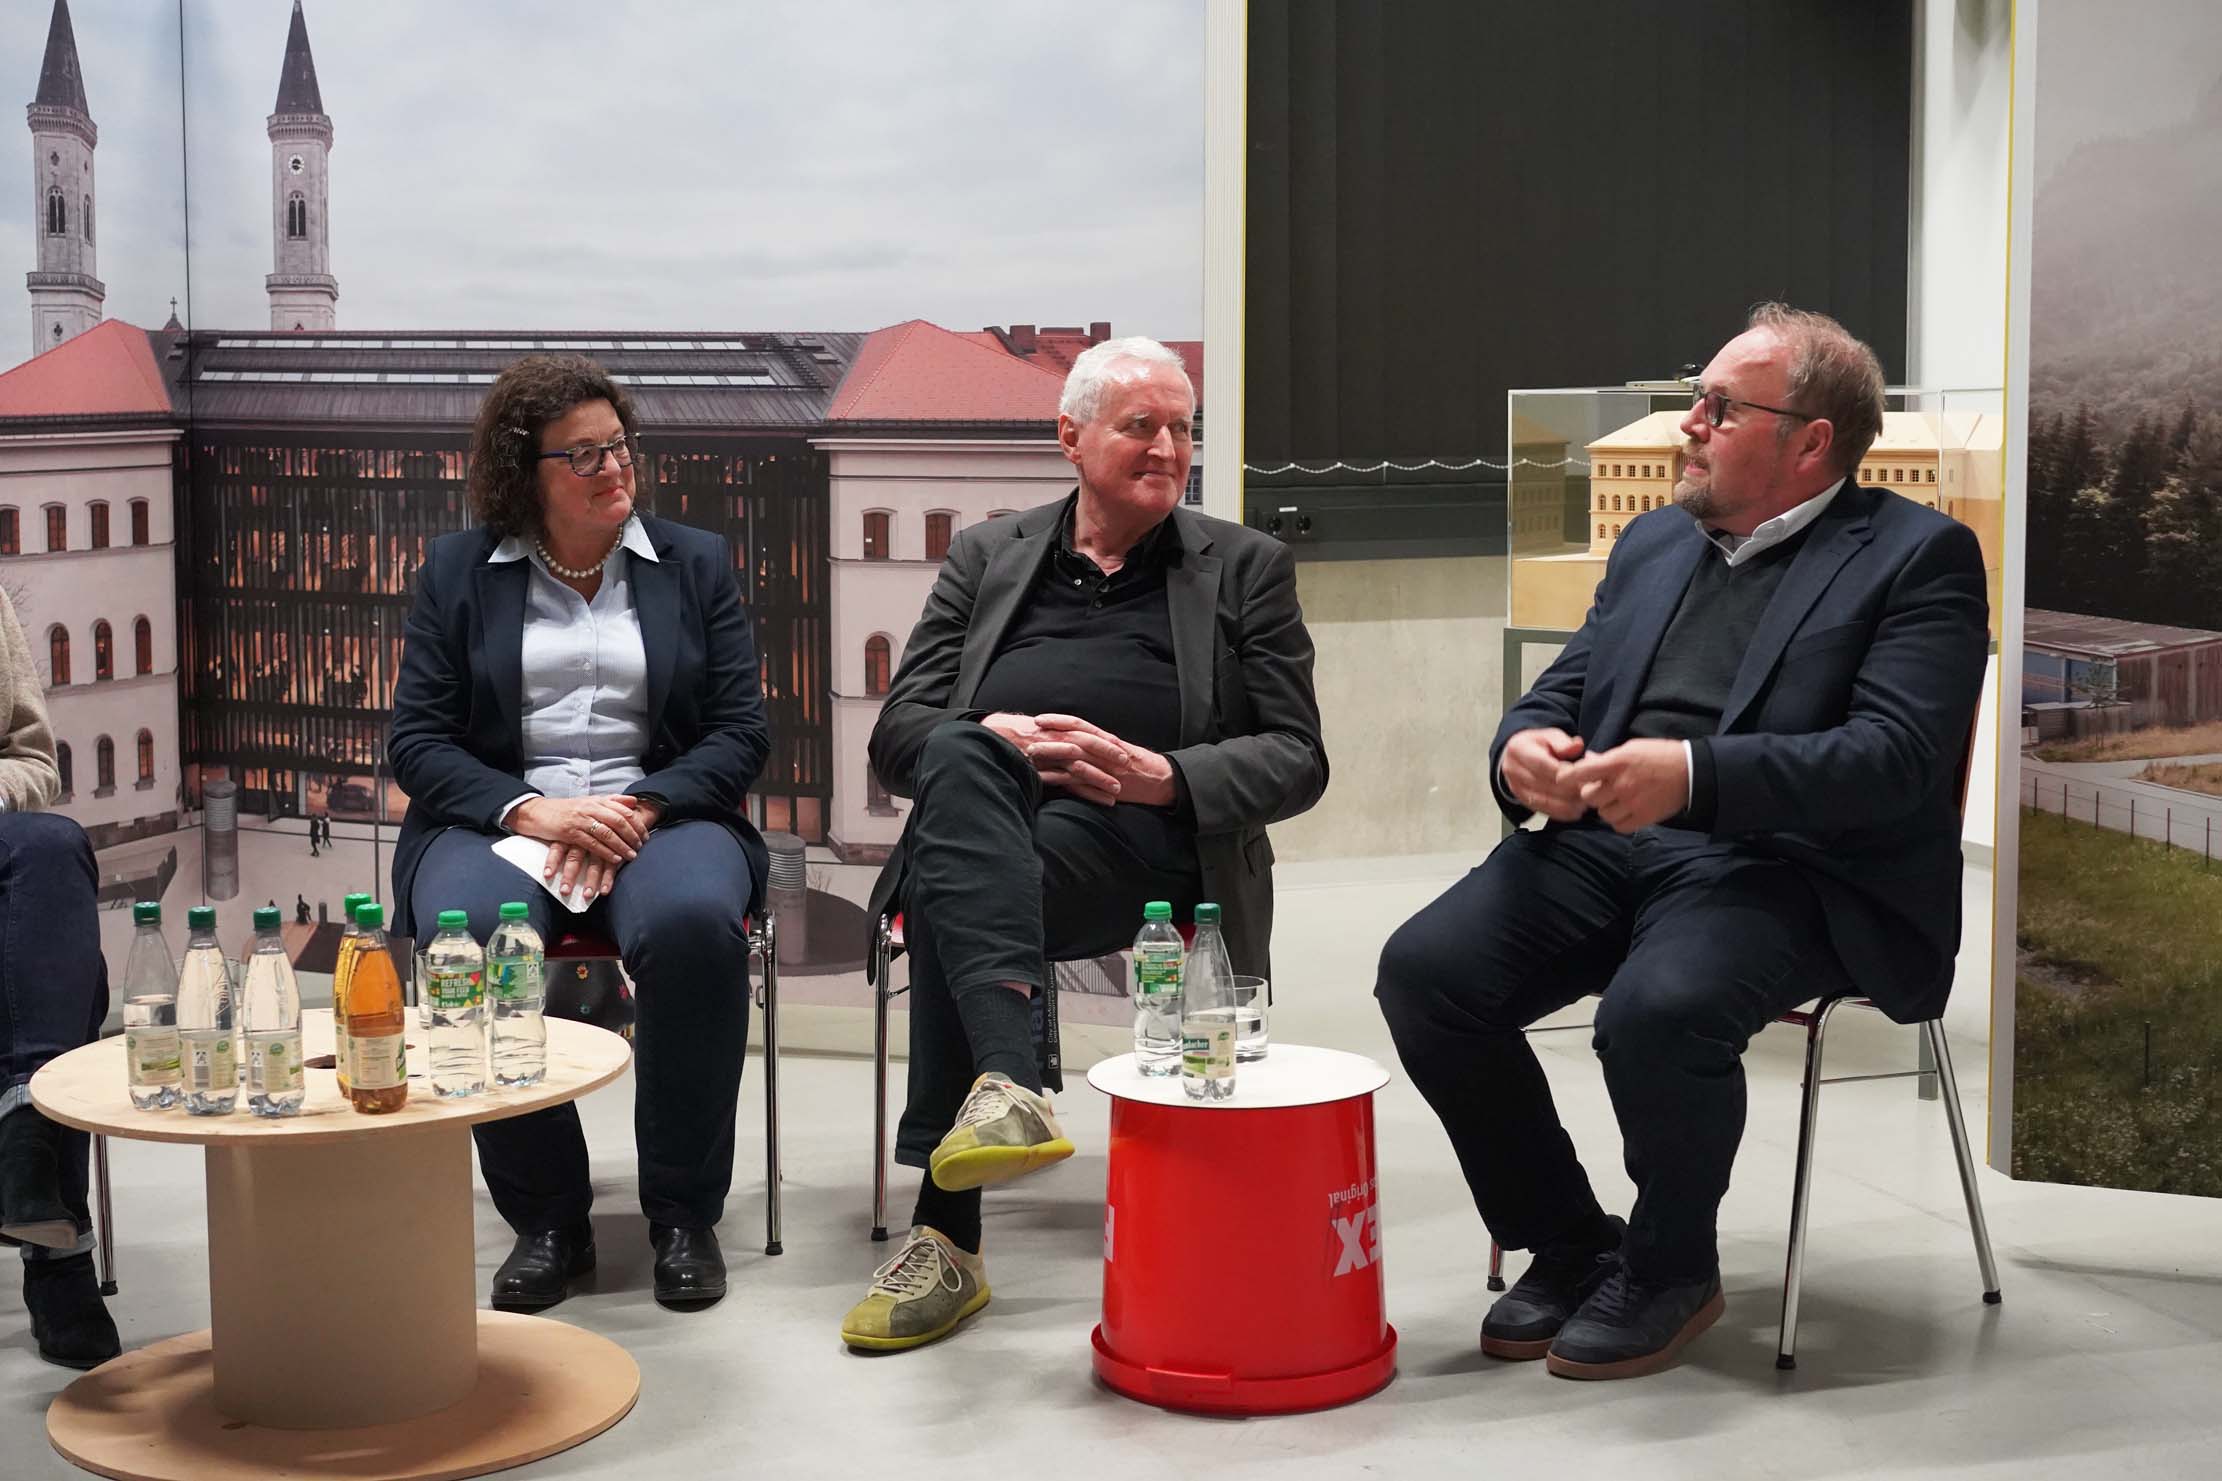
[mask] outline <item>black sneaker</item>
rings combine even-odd
[[[1712,1325],[1724,1311],[1725,1303],[1718,1271],[1700,1280],[1681,1284],[1652,1284],[1633,1280],[1618,1266],[1565,1324],[1548,1350],[1546,1366],[1554,1375],[1582,1379],[1613,1379],[1644,1375],[1672,1366],[1685,1346]]]
[[[1613,1243],[1602,1249],[1547,1246],[1538,1250],[1520,1279],[1492,1305],[1481,1324],[1480,1347],[1484,1354],[1506,1360],[1531,1360],[1544,1357],[1564,1324],[1617,1266],[1626,1221],[1609,1215]]]

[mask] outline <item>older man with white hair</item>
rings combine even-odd
[[[926,1169],[909,1237],[842,1323],[851,1347],[896,1351],[939,1339],[987,1302],[978,1190],[1072,1155],[1051,1109],[1033,1029],[1032,998],[1052,990],[1045,960],[1106,954],[1132,939],[1147,901],[1219,902],[1235,970],[1265,974],[1272,913],[1271,856],[1264,825],[1307,810],[1325,789],[1327,766],[1291,555],[1269,536],[1180,507],[1193,453],[1195,395],[1178,354],[1147,338],[1099,343],[1076,358],[1061,398],[1058,439],[1079,480],[1065,499],[964,529],[952,544],[870,738],[871,763],[886,787],[914,800],[904,833],[872,894],[872,912],[903,910],[911,965],[909,1089],[896,1158]]]

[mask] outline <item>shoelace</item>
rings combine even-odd
[[[999,1118],[1018,1104],[1013,1087],[1006,1082],[991,1079],[983,1082],[969,1097],[952,1129],[962,1129]]]
[[[1619,1324],[1640,1312],[1649,1293],[1657,1288],[1641,1286],[1629,1277],[1624,1268],[1609,1275],[1590,1298],[1585,1309],[1589,1315],[1612,1324]]]
[[[889,1261],[873,1273],[873,1290],[907,1298],[923,1295],[937,1282],[954,1294],[962,1289],[961,1275],[933,1238],[922,1236],[908,1244]]]

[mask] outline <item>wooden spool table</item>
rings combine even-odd
[[[386,1116],[358,1115],[340,1097],[332,1070],[307,1070],[307,1101],[298,1117],[265,1119],[245,1109],[217,1118],[135,1110],[128,1097],[122,1036],[81,1047],[52,1061],[31,1080],[33,1104],[52,1121],[109,1136],[204,1146],[212,1327],[124,1353],[68,1386],[48,1409],[49,1440],[67,1460],[102,1475],[151,1481],[231,1481],[308,1475],[430,1481],[483,1474],[567,1450],[617,1423],[638,1399],[638,1366],[615,1342],[554,1320],[477,1309],[469,1126],[569,1101],[616,1079],[630,1055],[619,1036],[578,1023],[548,1020],[548,1075],[541,1084],[442,1102],[414,1072],[407,1106]],[[304,1012],[304,1052],[312,1057],[333,1052],[329,1012]],[[429,1063],[412,1022],[409,1063]]]

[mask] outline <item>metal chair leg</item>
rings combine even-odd
[[[1976,1181],[1976,1171],[1956,1085],[1956,1078],[1940,1019],[1923,1023],[1925,1040],[1934,1058],[1984,1289],[1983,1299],[1986,1304],[2000,1304],[2002,1297],[1992,1247]]]
[[[1490,1292],[1501,1292],[1507,1289],[1503,1277],[1503,1249],[1493,1238],[1490,1244],[1489,1266],[1486,1287]]]
[[[1796,1336],[1809,1205],[1812,1163],[1816,1137],[1826,1027],[1844,999],[1832,999],[1822,1002],[1807,1022],[1807,1047],[1799,1135],[1795,1165],[1793,1194],[1776,1368],[1794,1370]]]
[[[113,1214],[107,1137],[97,1134],[92,1137],[92,1152],[98,1236],[97,1261],[101,1293],[105,1296],[114,1296],[118,1289],[114,1271],[115,1226]]]
[[[873,946],[873,982],[875,1021],[873,1075],[874,1140],[872,1225],[870,1238],[875,1242],[886,1242],[887,1142],[890,992],[889,975],[892,959],[891,922],[884,917],[877,923]]]
[[[766,1256],[779,1256],[783,1251],[781,1232],[781,1193],[783,1181],[778,1083],[779,1042],[778,1035],[778,963],[776,919],[768,911],[757,925],[754,942],[763,962],[763,982],[760,997],[764,1018],[764,1065],[767,1177],[767,1229]]]

